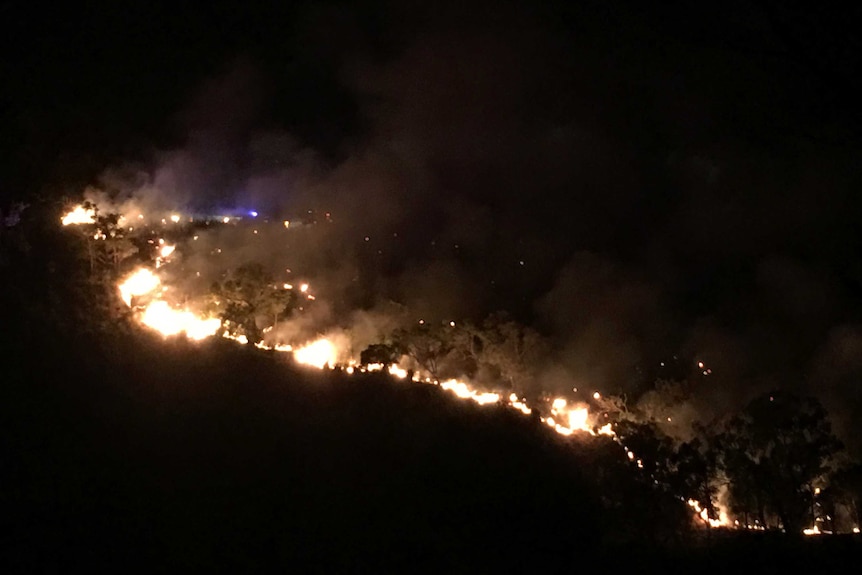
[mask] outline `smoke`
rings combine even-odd
[[[201,292],[227,269],[252,261],[263,263],[280,282],[309,282],[317,299],[300,318],[278,326],[277,337],[303,339],[326,333],[347,333],[355,350],[415,321],[479,320],[501,308],[540,331],[551,345],[553,361],[537,369],[537,381],[552,391],[585,388],[641,394],[658,377],[672,377],[659,366],[678,357],[696,383],[690,404],[707,416],[740,406],[755,393],[777,386],[825,396],[834,411],[857,413],[862,403],[853,385],[862,357],[857,327],[860,261],[851,248],[857,236],[844,200],[849,201],[855,155],[799,144],[795,149],[761,141],[720,118],[746,103],[710,93],[711,80],[688,51],[661,54],[649,47],[649,26],[627,22],[618,41],[590,34],[590,13],[575,13],[585,32],[572,38],[542,11],[517,8],[495,9],[494,18],[474,18],[447,4],[435,12],[420,4],[411,15],[389,6],[398,27],[377,22],[374,35],[342,10],[313,11],[300,38],[354,104],[350,113],[333,103],[327,126],[342,121],[346,127],[329,150],[317,147],[304,134],[272,119],[279,100],[310,88],[279,77],[287,73],[265,58],[238,57],[209,79],[173,121],[184,137],[181,146],[152,153],[151,161],[108,169],[88,196],[121,211],[203,213],[254,209],[273,225],[216,227],[201,232],[173,269],[179,289]],[[770,78],[746,77],[751,101],[768,102]],[[719,56],[714,69],[733,70],[730,55]],[[698,360],[709,366],[709,376],[693,366]],[[276,224],[289,219],[289,231]]]

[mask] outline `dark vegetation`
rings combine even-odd
[[[679,494],[711,501],[710,478],[718,466],[751,478],[752,506],[782,514],[786,526],[801,522],[799,490],[835,448],[817,404],[791,397],[776,397],[783,409],[765,420],[757,414],[769,405],[755,402],[719,434],[674,448],[651,425],[620,421],[620,432],[645,461],[643,471],[627,460],[620,447],[605,437],[561,439],[536,421],[501,407],[480,407],[455,400],[435,387],[400,383],[378,373],[351,377],[336,371],[306,372],[279,355],[217,339],[197,344],[178,338],[166,340],[133,327],[113,289],[111,265],[102,276],[91,272],[88,253],[57,225],[58,211],[51,205],[32,205],[19,223],[3,229],[0,257],[4,329],[0,445],[4,572],[67,571],[85,568],[230,571],[295,570],[303,572],[465,571],[578,572],[590,566],[605,573],[633,567],[681,571],[835,569],[859,554],[859,541],[850,536],[813,539],[779,533],[720,532],[697,529]],[[832,485],[847,498],[858,492],[858,474],[847,468]],[[709,450],[718,445],[735,446],[718,454]],[[370,355],[387,357],[380,347]]]

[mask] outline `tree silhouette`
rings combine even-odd
[[[387,367],[392,364],[397,362],[403,353],[398,347],[392,344],[380,343],[372,344],[362,351],[360,355],[360,363],[366,366],[370,364],[381,364]]]
[[[484,321],[481,329],[476,331],[476,335],[480,341],[477,357],[479,362],[496,370],[500,378],[509,388],[523,392],[530,387],[538,363],[546,350],[546,345],[539,333],[512,320],[506,313],[499,312],[489,316]]]
[[[826,412],[816,399],[780,392],[772,392],[760,396],[751,401],[740,414],[728,422],[719,438],[723,468],[728,478],[732,504],[737,512],[755,514],[765,525],[767,511],[775,514],[787,532],[798,533],[813,520],[811,510],[814,482],[825,474],[831,459],[841,448],[841,444],[833,434]]]
[[[435,379],[440,375],[442,363],[455,348],[454,333],[448,326],[434,325],[427,323],[423,323],[407,328],[400,328],[393,333],[392,338],[394,346],[412,359],[420,368],[429,373]]]
[[[214,282],[211,289],[214,307],[218,310],[218,315],[225,323],[226,329],[231,330],[235,327],[236,335],[244,335],[250,345],[263,340],[263,326],[275,326],[279,319],[291,311],[296,298],[292,291],[276,284],[273,277],[262,265],[255,263],[248,263],[229,271],[221,281]]]

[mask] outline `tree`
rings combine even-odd
[[[537,365],[546,351],[546,345],[539,333],[514,321],[505,312],[499,312],[489,316],[482,324],[482,329],[474,333],[479,340],[477,357],[479,362],[495,369],[504,383],[511,389],[522,391],[528,387],[534,376]]]
[[[673,456],[673,464],[674,470],[672,482],[675,493],[687,500],[695,500],[705,509],[710,519],[719,519],[716,507],[717,487],[719,479],[716,452],[712,447],[708,439],[701,436],[680,444]]]
[[[722,467],[728,478],[732,504],[737,512],[754,513],[765,524],[767,511],[776,515],[787,532],[799,532],[813,521],[812,512],[813,483],[824,476],[833,457],[841,448],[841,444],[833,433],[825,410],[816,399],[776,391],[759,396],[750,402],[739,415],[728,422],[718,440],[720,446]]]
[[[409,328],[400,328],[393,333],[392,338],[394,346],[412,359],[416,364],[433,378],[439,377],[442,363],[454,349],[453,332],[446,326],[423,323]]]
[[[221,318],[228,328],[236,326],[237,335],[245,335],[249,344],[255,344],[263,340],[263,331],[260,325],[269,326],[277,326],[278,319],[291,311],[296,299],[292,291],[276,284],[272,276],[258,263],[247,263],[228,272],[222,280],[214,283],[211,289],[211,296]]]
[[[396,345],[383,343],[378,343],[370,345],[360,353],[360,364],[367,366],[370,364],[381,364],[385,367],[397,362],[403,353]]]
[[[834,524],[837,530],[848,531],[859,527],[862,513],[862,464],[856,463],[841,467],[831,478],[829,487],[824,494],[824,499],[828,500],[832,509],[831,515],[836,518]],[[843,517],[836,517],[839,508],[843,508]]]

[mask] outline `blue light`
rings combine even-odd
[[[250,211],[249,213],[252,217],[256,217],[258,216],[258,212],[256,211]]]

